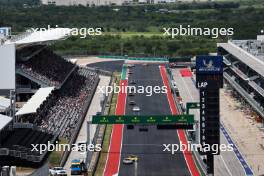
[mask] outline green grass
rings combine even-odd
[[[107,124],[106,129],[104,136],[103,144],[99,159],[96,170],[95,174],[96,176],[100,176],[103,175],[104,170],[107,158],[109,145],[110,145],[110,140],[112,129],[112,125],[108,125]],[[119,94],[114,94],[112,98],[109,113],[109,115],[114,115],[116,110],[116,106],[118,95]],[[114,76],[117,78],[115,83],[118,85],[119,85],[120,77],[121,77],[121,73],[114,73]]]

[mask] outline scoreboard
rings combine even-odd
[[[211,146],[215,144],[221,145],[220,144],[220,134],[219,127],[220,129],[219,110],[219,89],[211,90],[202,89],[201,91],[200,89],[200,141],[202,145],[208,144]]]
[[[200,88],[213,89],[218,89],[223,87],[223,57],[221,56],[197,56],[196,59],[196,87],[200,89]]]
[[[220,155],[219,145],[220,147],[220,122],[219,93],[219,89],[223,87],[223,56],[196,56],[196,86],[200,92],[200,142],[202,147],[208,144],[212,148],[213,145],[217,145],[218,149],[218,153],[214,153]],[[205,152],[201,151],[201,154],[207,155],[207,173],[214,173],[214,166],[213,152],[214,151],[210,150]]]

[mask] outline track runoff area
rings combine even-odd
[[[163,152],[163,148],[162,144],[179,144],[180,142],[187,145],[187,139],[184,130],[158,130],[155,122],[147,126],[149,132],[140,132],[136,127],[141,126],[136,124],[134,130],[124,128],[124,124],[134,122],[137,124],[143,124],[139,120],[129,119],[129,115],[134,114],[127,102],[128,100],[127,94],[121,91],[119,93],[116,108],[116,117],[121,118],[114,122],[113,117],[109,117],[109,119],[101,118],[99,123],[114,124],[113,126],[106,164],[104,170],[104,176],[121,175],[135,175],[134,167],[122,164],[122,160],[129,154],[133,154],[139,156],[138,175],[182,175],[189,175],[196,176],[201,175],[198,169],[191,152],[187,150],[183,152],[178,151],[174,156],[170,153]],[[170,118],[175,117],[179,114],[172,94],[170,90],[170,84],[167,75],[165,66],[155,64],[151,65],[137,64],[135,68],[128,68],[124,65],[122,72],[120,83],[121,88],[127,86],[129,83],[128,79],[135,81],[140,85],[146,86],[150,84],[153,85],[164,86],[168,89],[165,94],[156,94],[152,96],[146,96],[143,94],[135,94],[133,98],[141,109],[140,117],[146,122],[153,122],[148,115],[152,115],[154,114],[161,118],[165,115]],[[173,119],[168,119],[177,122],[193,122],[191,117],[183,115]],[[167,122],[165,116],[164,119],[158,119],[159,122]],[[128,74],[128,69],[132,70],[133,74]],[[168,114],[174,115],[169,117]],[[126,114],[130,114],[127,116],[123,116]],[[130,120],[130,122],[125,121]]]

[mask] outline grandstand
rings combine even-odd
[[[16,113],[16,117],[13,119],[5,115],[0,116],[1,121],[5,118],[6,122],[0,125],[0,154],[1,158],[0,165],[33,166],[39,166],[47,157],[48,152],[41,153],[37,152],[31,152],[32,148],[31,144],[42,144],[53,143],[59,138],[64,138],[69,141],[74,141],[73,135],[77,130],[77,124],[82,123],[96,89],[100,76],[84,67],[80,67],[73,63],[68,61],[60,56],[54,53],[48,46],[58,40],[63,39],[69,35],[67,34],[56,36],[53,30],[50,31],[43,31],[42,35],[30,34],[24,35],[24,37],[16,37],[16,41],[6,41],[6,43],[15,43],[16,49],[16,105],[23,104]],[[46,40],[43,40],[42,36],[45,36]]]
[[[229,83],[236,92],[241,95],[248,104],[256,111],[258,115],[264,119],[264,58],[264,41],[259,35],[257,40],[237,40],[229,41],[226,43],[218,43],[218,53],[224,56],[224,62],[225,66],[224,73],[224,77],[227,83]]]
[[[1,160],[0,161],[0,165],[5,165],[28,166],[38,166],[43,160],[46,157],[47,151],[43,154],[39,154],[41,153],[35,151],[31,151],[32,149],[31,143],[32,144],[47,144],[49,140],[51,142],[49,143],[54,143],[55,139],[54,135],[42,132],[34,129],[28,128],[17,128],[13,129],[8,129],[4,130],[4,134],[1,134],[0,149]]]
[[[42,48],[40,52],[39,46],[36,46],[36,48],[30,56],[21,57],[24,50],[26,52],[32,51],[32,47],[31,46],[29,50],[23,49],[22,51],[18,51],[17,58],[16,73],[29,79],[42,87],[55,86],[53,87],[59,88],[66,80],[76,67],[77,66],[72,63],[67,61],[62,58],[54,53],[50,50],[46,48]],[[38,49],[38,52],[34,51]],[[27,58],[26,60],[24,59]],[[21,85],[23,84],[18,84]]]
[[[65,137],[66,139],[70,139],[78,121],[80,119],[84,116],[90,99],[93,94],[94,86],[96,86],[99,80],[98,75],[84,68],[79,68],[74,72],[73,72],[68,81],[60,89],[56,91],[50,96],[45,101],[37,111],[37,113],[31,114],[26,114],[21,117],[23,121],[33,123],[38,125],[41,129],[43,131],[52,133],[57,134],[61,137]]]

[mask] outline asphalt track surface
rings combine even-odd
[[[122,68],[122,66],[124,63],[124,61],[122,60],[116,60],[118,61],[113,61],[99,62],[95,63],[87,64],[88,67],[97,67],[104,70],[112,72],[116,71],[121,72]]]
[[[173,129],[169,130],[158,130],[156,126],[148,126],[148,132],[140,132],[138,126],[131,130],[126,128],[126,125],[123,130],[123,136],[121,158],[119,171],[119,175],[124,176],[134,176],[134,165],[126,165],[122,163],[123,159],[130,154],[134,154],[139,157],[138,166],[138,176],[187,176],[191,175],[190,173],[182,152],[177,152],[173,155],[168,152],[163,152],[163,144],[179,144],[179,139],[177,134],[177,130]],[[154,94],[151,96],[146,96],[146,94],[135,94],[135,96],[127,96],[126,110],[126,114],[133,114],[132,107],[128,102],[134,100],[141,110],[139,115],[144,115],[153,114],[157,115],[162,114],[171,114],[170,106],[166,94]],[[136,65],[136,67],[131,69],[133,74],[129,75],[129,86],[131,80],[136,80],[136,86],[142,85],[143,86],[164,86],[158,65],[150,65],[146,66],[142,65]]]

